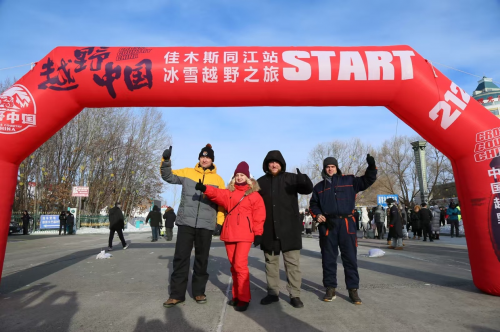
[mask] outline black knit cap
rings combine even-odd
[[[206,157],[210,158],[214,163],[214,152],[212,148],[211,144],[208,144],[204,147],[203,147],[199,155],[199,159],[202,157]]]
[[[328,157],[324,159],[323,164],[323,169],[327,169],[325,168],[329,165],[335,165],[338,170],[338,162],[336,158],[332,157]]]

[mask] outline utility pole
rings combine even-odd
[[[415,162],[419,184],[420,195],[421,203],[427,203],[428,197],[427,179],[426,168],[426,155],[425,150],[427,141],[416,141],[411,143],[412,147],[414,151],[415,158]]]

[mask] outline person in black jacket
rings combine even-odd
[[[165,229],[166,227],[165,233],[166,241],[172,241],[173,235],[173,231],[174,223],[176,219],[176,215],[172,207],[168,207],[165,211],[163,218],[165,221]]]
[[[112,250],[112,244],[115,231],[119,237],[123,247],[123,249],[126,249],[130,246],[126,242],[123,235],[123,230],[125,227],[124,220],[124,216],[121,209],[121,202],[116,202],[114,207],[109,210],[109,228],[110,230],[108,250]]]
[[[360,228],[360,214],[357,209],[355,209],[353,215],[355,219],[356,223],[356,229],[359,230]]]
[[[351,175],[343,175],[339,168],[337,159],[329,157],[324,160],[322,175],[324,180],[315,185],[310,202],[310,212],[319,222],[320,247],[322,256],[323,282],[326,292],[323,301],[330,302],[336,298],[337,278],[337,260],[340,246],[341,257],[344,269],[346,285],[352,302],[358,305],[363,303],[357,293],[359,286],[359,278],[357,262],[357,234],[354,219],[352,212],[354,208],[356,194],[369,188],[376,180],[377,170],[374,158],[368,154],[366,159],[368,166],[364,176],[358,177]]]
[[[290,295],[290,302],[296,309],[304,306],[300,298],[301,279],[300,262],[300,249],[302,249],[302,223],[299,215],[298,194],[306,195],[311,193],[313,185],[308,176],[300,173],[298,169],[296,174],[286,172],[286,163],[280,151],[274,150],[268,153],[263,162],[263,169],[266,174],[257,180],[261,188],[259,192],[263,199],[266,209],[266,217],[262,239],[256,239],[265,255],[267,285],[268,295],[259,302],[264,305],[279,301],[279,256],[282,252],[288,281],[287,288]]]
[[[418,241],[422,235],[422,229],[419,212],[421,209],[420,205],[416,205],[413,210],[411,214],[411,228],[413,232],[413,239],[417,239],[417,235],[418,237]]]
[[[152,211],[149,212],[146,218],[145,223],[147,226],[148,222],[150,222],[152,233],[152,238],[151,242],[155,242],[158,241],[159,227],[161,226],[162,222],[162,217],[160,208],[158,206],[154,205]]]
[[[59,234],[60,235],[61,235],[61,231],[64,230],[64,235],[66,235],[66,212],[64,211],[63,210],[59,216],[60,223]]]
[[[74,216],[70,211],[66,211],[66,224],[68,228],[68,235],[73,235],[74,228],[74,224],[75,220],[74,221]]]
[[[424,201],[421,206],[422,206],[421,210],[418,212],[421,226],[424,238],[423,242],[424,241],[427,241],[427,234],[429,237],[430,242],[433,242],[431,226],[431,221],[433,217],[432,213],[428,208],[427,210],[427,205]]]
[[[402,217],[399,211],[398,207],[393,198],[389,198],[386,200],[389,210],[389,234],[388,241],[391,241],[391,245],[388,248],[390,249],[403,250],[403,242],[402,244],[403,236],[403,222]]]
[[[25,210],[22,215],[21,217],[23,230],[23,235],[29,235],[29,222],[31,217],[28,212],[29,211]]]

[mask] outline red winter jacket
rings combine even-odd
[[[209,186],[208,185],[205,194],[209,199],[218,205],[223,207],[227,212],[231,211],[225,218],[220,239],[226,242],[254,242],[254,235],[262,235],[263,231],[263,227],[266,217],[265,205],[261,196],[258,192],[260,189],[256,181],[252,180],[253,186],[246,185],[242,186],[229,184],[228,189],[220,189]],[[240,202],[238,206],[233,211],[233,207]],[[246,193],[248,195],[240,201],[240,200]]]

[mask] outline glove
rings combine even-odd
[[[302,175],[302,174],[298,168],[296,168],[297,174],[298,175]]]
[[[201,179],[198,180],[200,181],[196,184],[195,189],[201,191],[201,192],[205,192],[206,190],[206,186],[202,183]]]
[[[255,235],[254,238],[254,247],[256,247],[260,245],[262,241],[262,236],[260,235]]]
[[[374,170],[372,169],[376,169],[376,166],[374,157],[369,154],[367,154],[367,156],[366,160],[368,164],[368,168]]]
[[[164,150],[163,154],[162,157],[163,155],[163,160],[166,161],[170,160],[172,150],[172,146],[171,145],[168,149]]]

